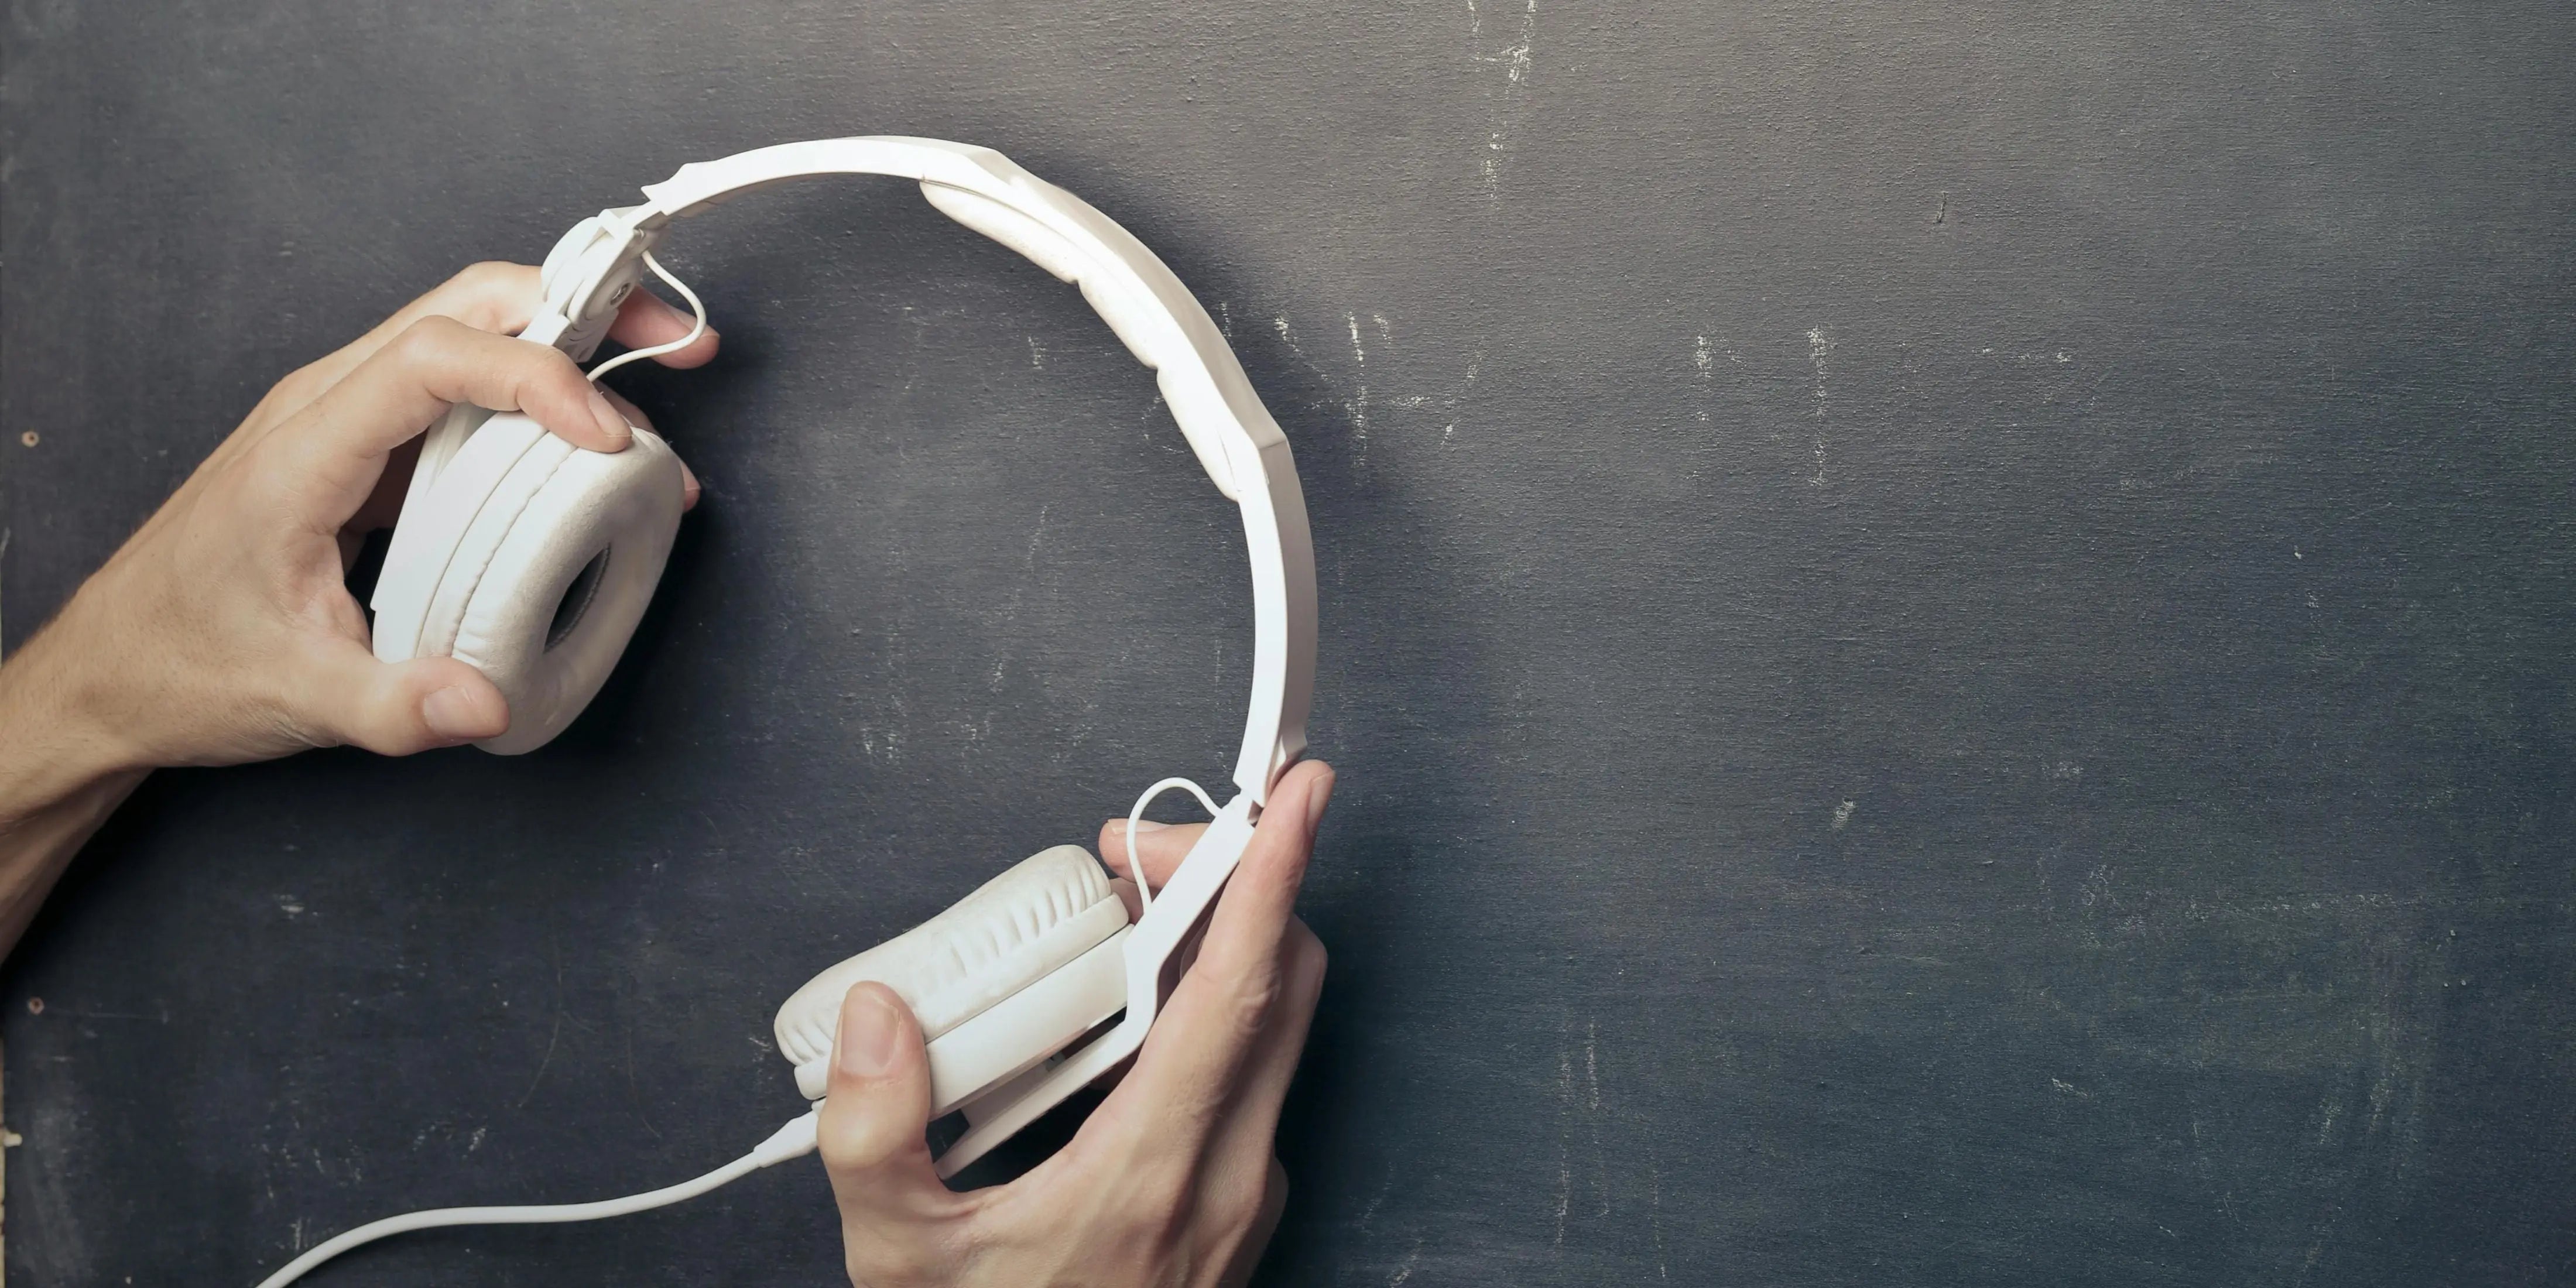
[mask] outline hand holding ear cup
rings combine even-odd
[[[1118,887],[1087,850],[1068,845],[1051,848],[1021,862],[922,925],[821,972],[792,995],[779,1011],[774,1028],[782,1055],[795,1064],[799,1087],[810,1099],[823,1096],[843,998],[854,984],[867,979],[888,985],[910,1006],[929,1046],[936,1114],[943,1114],[1045,1059],[1121,1008],[1125,990],[1122,944],[1130,915]]]
[[[638,428],[625,451],[604,454],[573,447],[522,414],[490,416],[403,510],[374,597],[374,654],[385,662],[449,655],[475,666],[498,687],[511,708],[510,729],[476,745],[501,755],[532,751],[559,735],[602,686],[644,612],[669,554],[683,506],[684,477],[678,459],[658,436]]]

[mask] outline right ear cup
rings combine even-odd
[[[477,745],[497,754],[518,754],[546,744],[576,717],[604,683],[651,599],[677,530],[685,487],[677,458],[657,435],[638,429],[626,451],[605,454],[576,448],[523,415],[504,413],[485,420],[424,490],[416,490],[400,518],[373,601],[375,653],[383,661],[450,655],[477,667],[500,689],[511,709],[510,729]]]
[[[851,985],[867,979],[888,985],[910,1006],[930,1046],[935,1112],[941,1114],[1038,1063],[1116,1012],[1124,1001],[1123,943],[1129,912],[1112,880],[1087,850],[1069,845],[1054,847],[1024,860],[919,927],[826,969],[796,991],[781,1008],[774,1027],[781,1053],[795,1065],[800,1088],[810,1099],[823,1096],[842,1002]]]

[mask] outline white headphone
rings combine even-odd
[[[843,994],[859,980],[882,981],[910,1005],[927,1040],[935,1118],[962,1109],[969,1128],[936,1162],[946,1178],[1136,1053],[1187,956],[1192,936],[1240,858],[1270,787],[1302,754],[1316,647],[1316,600],[1310,535],[1290,448],[1208,314],[1153,252],[1099,211],[988,149],[929,139],[881,136],[788,143],[682,168],[636,206],[608,210],[573,227],[547,256],[542,272],[544,302],[522,335],[586,362],[647,268],[700,306],[648,253],[672,223],[744,193],[815,175],[880,174],[916,180],[933,206],[1074,284],[1157,380],[1165,401],[1210,479],[1241,508],[1254,588],[1253,686],[1230,801],[1220,806],[1188,779],[1162,779],[1135,802],[1130,825],[1161,791],[1186,787],[1216,817],[1176,872],[1134,921],[1102,866],[1079,846],[1056,846],[1015,865],[925,924],[825,970],[787,999],[774,1032],[806,1098],[822,1098]],[[389,662],[442,654],[470,662],[492,679],[510,703],[511,729],[478,745],[502,755],[531,751],[556,737],[598,692],[640,619],[667,558],[681,513],[678,458],[650,431],[615,455],[576,449],[521,415],[460,406],[427,436],[373,599],[376,656]],[[742,1159],[687,1183],[628,1198],[564,1206],[441,1209],[374,1222],[316,1246],[262,1283],[278,1288],[342,1251],[396,1232],[444,1225],[585,1220],[674,1203],[814,1148],[817,1104]],[[624,354],[591,373],[684,344]]]

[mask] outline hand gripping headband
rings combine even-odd
[[[1241,508],[1254,589],[1253,685],[1234,779],[1241,791],[1222,807],[1184,778],[1154,783],[1129,818],[1166,788],[1187,787],[1215,817],[1159,894],[1140,886],[1144,910],[1130,926],[1089,855],[1067,846],[1033,856],[927,924],[820,973],[780,1009],[774,1031],[809,1100],[824,1095],[841,998],[856,979],[895,987],[925,1025],[935,1115],[962,1111],[968,1129],[936,1162],[946,1178],[1134,1055],[1195,950],[1194,935],[1243,854],[1271,785],[1303,754],[1316,648],[1316,592],[1308,523],[1289,445],[1206,312],[1150,249],[1094,208],[988,149],[922,138],[860,137],[785,144],[686,167],[645,191],[646,202],[582,220],[549,252],[541,274],[543,302],[522,336],[587,362],[646,269],[699,302],[648,255],[673,222],[748,192],[815,175],[880,174],[916,180],[933,206],[1074,284],[1139,360],[1156,370],[1164,399],[1210,480]],[[534,750],[562,730],[599,689],[651,596],[678,520],[678,465],[656,437],[639,429],[629,449],[610,455],[571,449],[524,417],[459,406],[427,436],[374,600],[376,653],[388,661],[441,652],[478,664],[511,701],[512,730],[481,745],[504,754]],[[336,1254],[397,1232],[447,1225],[576,1221],[630,1213],[683,1200],[814,1148],[819,1104],[733,1163],[678,1186],[594,1204],[437,1209],[361,1225],[304,1253],[261,1285],[280,1288]]]

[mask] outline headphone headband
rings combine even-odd
[[[1125,229],[1071,193],[1039,179],[991,149],[923,138],[872,136],[789,143],[684,166],[668,180],[643,188],[646,204],[608,211],[575,227],[549,255],[544,272],[545,306],[524,335],[586,360],[638,279],[638,263],[671,223],[743,194],[807,177],[843,174],[885,175],[916,180],[934,207],[1020,253],[1060,279],[1074,283],[1140,362],[1156,370],[1163,398],[1210,480],[1241,509],[1253,581],[1255,640],[1251,702],[1233,780],[1257,807],[1279,775],[1303,755],[1314,668],[1317,610],[1310,532],[1289,444],[1205,309],[1162,261]],[[436,443],[423,461],[445,459]]]

